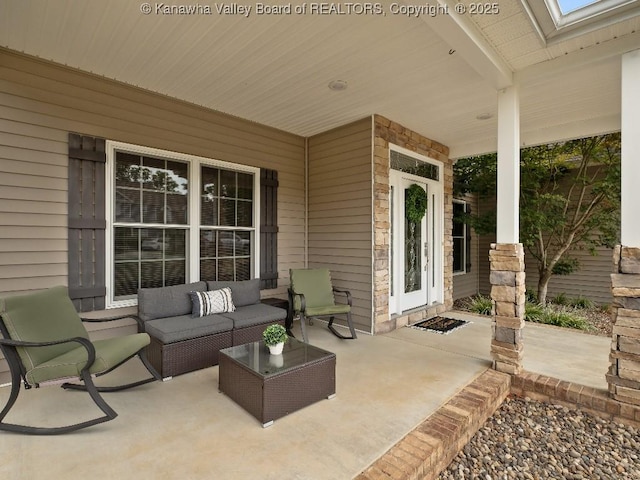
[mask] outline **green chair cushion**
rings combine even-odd
[[[117,366],[127,359],[133,356],[141,349],[150,344],[150,336],[144,332],[120,337],[92,341],[96,351],[96,359],[90,370],[91,375],[103,373]],[[87,350],[75,342],[71,342],[72,349],[48,361],[42,363],[26,371],[26,378],[29,383],[36,384],[51,380],[63,378],[78,377],[87,360]]]
[[[333,306],[335,304],[332,287],[329,269],[302,269],[296,270],[292,269],[290,272],[290,280],[293,291],[298,294],[304,294],[306,310],[308,312],[310,308]],[[294,311],[299,312],[301,306],[300,297],[294,296]]]
[[[27,295],[7,297],[0,300],[0,313],[11,338],[15,340],[40,342],[61,340],[75,337],[90,338],[69,296],[67,287],[59,286],[47,290]],[[66,343],[58,345],[43,347],[18,348],[18,352],[26,370],[30,370],[46,362],[62,355],[78,347],[79,343]]]
[[[320,316],[327,315],[344,314],[350,312],[351,308],[349,305],[343,304],[337,304],[337,305],[321,307],[314,307],[306,308],[305,314],[308,316]]]

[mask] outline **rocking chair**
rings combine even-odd
[[[328,329],[340,339],[357,339],[351,316],[352,299],[349,291],[333,287],[328,269],[290,269],[289,305],[294,315],[299,314],[304,343],[308,343],[306,328],[306,318],[312,325],[311,318],[329,316]],[[334,319],[337,314],[345,314],[347,323],[350,330],[351,336],[345,336],[339,333],[333,326]],[[334,293],[345,294],[347,304],[336,304]]]
[[[91,341],[81,319],[67,293],[67,287],[55,287],[47,290],[31,294],[0,299],[0,347],[10,367],[11,379],[11,392],[6,405],[0,413],[0,430],[27,434],[44,435],[62,434],[114,419],[118,414],[104,401],[99,392],[118,391],[160,379],[159,375],[146,359],[143,349],[151,342],[147,333],[140,333],[114,338]],[[70,425],[57,427],[39,427],[9,423],[3,421],[17,400],[22,379],[26,389],[52,383],[70,380],[81,380],[83,384],[62,383],[63,388],[87,391],[104,415],[93,419]],[[125,385],[109,387],[96,387],[91,377],[106,374],[137,354],[153,377]]]

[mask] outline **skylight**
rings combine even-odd
[[[563,15],[565,15],[569,13],[580,9],[590,4],[597,2],[601,0],[556,0]]]
[[[640,14],[640,0],[521,0],[528,8],[530,14],[547,44],[564,40],[634,17]]]

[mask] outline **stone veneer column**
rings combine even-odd
[[[493,320],[492,327],[493,336],[491,346],[491,354],[494,361],[494,369],[498,371],[516,375],[522,371],[523,348],[522,331],[524,326],[525,294],[524,250],[522,244],[491,244],[491,248],[489,253],[490,267],[491,298],[493,303],[492,316]]]
[[[611,276],[614,301],[612,307],[612,313],[614,322],[610,357],[611,365],[606,376],[611,397],[619,401],[636,405],[640,405],[640,248],[622,246],[618,245],[614,250],[614,272]]]

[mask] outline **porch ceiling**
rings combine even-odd
[[[220,14],[215,10],[222,3],[204,2],[191,4],[211,7],[212,14],[170,15],[155,11],[162,3],[151,2],[152,14],[142,15],[140,2],[125,0],[90,2],[82,0],[7,0],[0,3],[0,46],[35,56],[308,137],[374,113],[382,114],[420,133],[449,146],[454,157],[496,150],[496,91],[516,80],[521,85],[522,143],[531,144],[614,130],[620,128],[620,54],[640,47],[640,6],[636,6],[618,21],[602,24],[548,45],[525,0],[502,0],[498,2],[499,14],[455,15],[453,0],[441,0],[440,5],[449,4],[450,15],[411,17],[391,13],[391,2],[383,2],[384,15],[257,15],[255,2],[234,4],[253,6],[250,16]],[[330,91],[328,83],[337,79],[349,82],[346,91]],[[492,114],[488,120],[477,120],[477,115]]]

